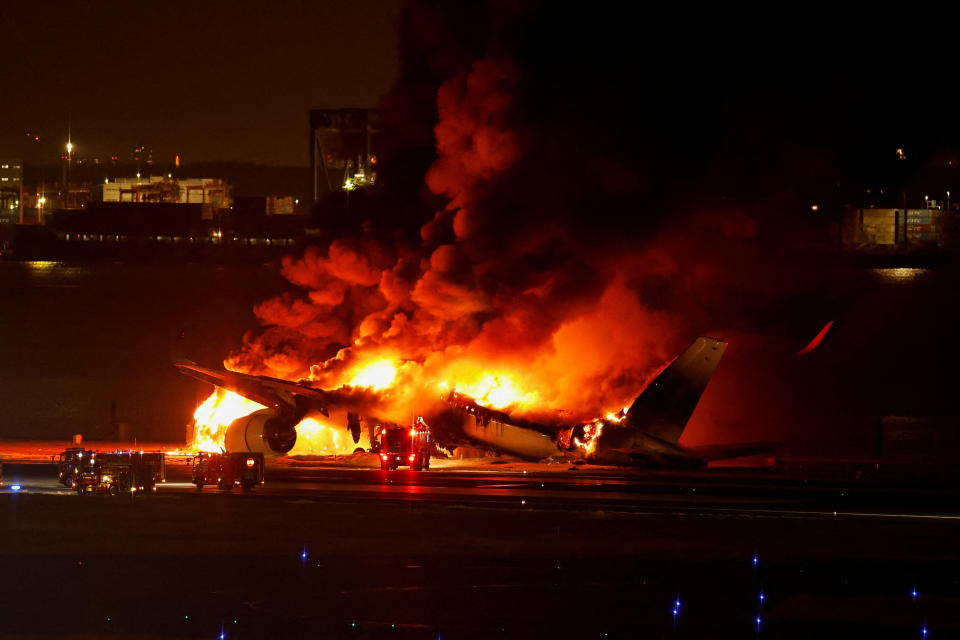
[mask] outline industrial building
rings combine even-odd
[[[201,204],[205,219],[210,219],[215,211],[230,209],[233,204],[232,186],[223,180],[208,178],[174,179],[170,177],[153,176],[146,178],[123,178],[105,182],[99,188],[102,202],[157,203],[184,204]]]
[[[377,148],[379,133],[379,112],[371,109],[323,109],[309,111],[310,143],[310,166],[313,188],[313,202],[318,201],[332,192],[347,191],[372,185],[376,182]]]
[[[841,233],[842,246],[847,249],[872,250],[891,250],[940,248],[946,245],[950,234],[949,224],[951,219],[950,213],[939,206],[936,201],[930,200],[926,208],[913,209],[871,208],[846,209],[842,218]]]

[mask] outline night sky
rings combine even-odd
[[[799,167],[881,174],[877,158],[904,146],[918,161],[953,154],[960,135],[952,109],[951,52],[933,17],[871,16],[848,22],[834,16],[802,15],[783,20],[741,12],[658,11],[634,22],[582,7],[558,7],[539,2],[403,3],[398,0],[365,0],[361,2],[286,1],[121,2],[61,0],[41,3],[4,3],[0,10],[0,74],[7,79],[0,108],[0,150],[33,163],[54,163],[66,137],[69,118],[79,155],[127,158],[135,145],[152,145],[158,165],[180,154],[184,162],[234,161],[306,166],[306,113],[309,108],[374,107],[395,84],[404,62],[428,67],[421,73],[439,79],[486,55],[508,54],[540,77],[528,77],[556,107],[562,101],[573,115],[602,113],[603,109],[583,110],[584,99],[606,105],[626,147],[654,149],[666,172],[715,172],[715,160],[722,156],[723,180],[768,169],[770,162]],[[27,144],[27,133],[40,136],[40,143]],[[444,18],[423,20],[432,13]]]
[[[128,158],[130,149],[141,144],[153,147],[156,163],[169,163],[178,152],[184,162],[237,161],[277,165],[307,165],[307,112],[309,108],[373,107],[392,84],[397,69],[396,28],[399,4],[393,0],[366,0],[359,2],[256,2],[235,0],[142,2],[59,0],[39,3],[4,2],[0,7],[0,77],[6,79],[0,109],[0,154],[53,164],[66,141],[68,118],[72,118],[72,136],[79,155]],[[40,143],[26,144],[28,132],[41,137]]]

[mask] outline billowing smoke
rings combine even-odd
[[[485,394],[520,413],[541,420],[584,420],[627,405],[653,374],[700,332],[742,323],[793,276],[771,260],[758,278],[758,267],[777,252],[757,240],[772,227],[736,205],[703,207],[688,193],[672,199],[669,192],[683,182],[666,176],[684,143],[668,138],[658,117],[664,98],[635,77],[648,66],[633,67],[622,49],[589,51],[571,41],[555,59],[517,44],[526,41],[502,25],[480,56],[463,65],[464,46],[444,58],[434,50],[428,54],[445,77],[435,92],[435,157],[417,181],[430,191],[420,197],[419,239],[390,231],[390,176],[382,194],[355,212],[367,222],[283,260],[282,271],[295,289],[255,307],[264,330],[245,338],[243,347],[225,362],[230,369],[291,379],[308,379],[327,390],[349,384],[368,363],[388,359],[398,367],[383,395],[395,402],[397,415],[409,415],[450,387]],[[408,73],[385,105],[421,104],[403,92],[422,92],[423,78],[413,84]],[[419,26],[431,11],[411,4],[407,19]],[[398,227],[411,219],[405,200],[395,222]],[[387,122],[411,122],[417,117],[393,113]],[[402,162],[404,154],[395,151],[390,162]]]

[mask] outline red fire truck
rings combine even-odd
[[[211,484],[216,484],[219,490],[231,491],[235,486],[240,486],[244,492],[251,492],[256,486],[264,484],[264,457],[262,453],[199,453],[190,461],[193,466],[192,481],[196,486],[198,491],[202,491],[204,485]]]
[[[409,466],[412,471],[419,471],[429,469],[430,463],[431,445],[430,428],[419,416],[411,428],[394,427],[385,427],[379,431],[378,450],[382,471],[395,470],[402,466]]]

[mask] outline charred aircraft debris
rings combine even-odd
[[[585,424],[557,427],[528,422],[480,405],[468,397],[451,391],[425,418],[437,445],[446,449],[467,445],[484,447],[527,460],[536,461],[555,456],[572,456],[591,463],[659,467],[698,467],[709,461],[748,455],[768,450],[768,444],[752,443],[687,449],[677,444],[728,344],[710,337],[699,337],[637,396],[629,408]],[[230,452],[253,452],[271,456],[285,455],[296,443],[296,425],[311,411],[341,420],[358,443],[362,429],[377,424],[392,424],[358,412],[360,405],[355,394],[340,390],[324,390],[311,387],[308,383],[206,368],[180,357],[174,363],[182,373],[253,400],[267,407],[235,421],[227,427],[223,448]]]

